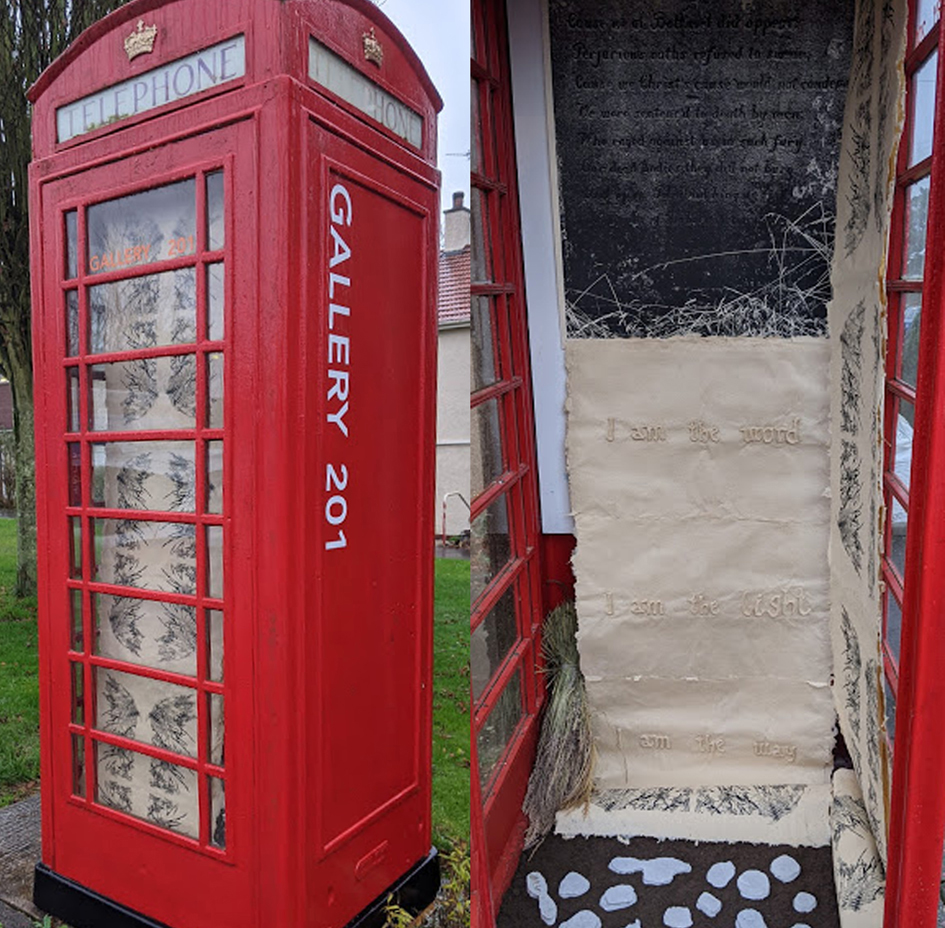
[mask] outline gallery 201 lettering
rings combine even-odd
[[[331,244],[328,267],[327,361],[326,423],[329,428],[336,427],[345,440],[350,436],[346,418],[349,408],[350,364],[350,306],[342,304],[342,288],[351,289],[351,278],[335,270],[351,259],[351,250],[338,227],[350,227],[352,223],[352,203],[350,194],[343,184],[337,183],[331,189],[329,196],[329,229]],[[347,491],[349,480],[349,470],[345,464],[327,463],[325,490],[328,495],[323,511],[328,530],[325,545],[325,550],[333,550],[347,547],[347,539],[343,527],[348,515]],[[329,538],[335,529],[338,535]],[[345,302],[350,302],[346,295]]]

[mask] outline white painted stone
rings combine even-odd
[[[538,898],[540,916],[544,924],[549,926],[553,926],[557,920],[558,911],[556,903],[548,893],[544,893]]]
[[[740,910],[736,918],[735,928],[767,928],[767,925],[762,915],[757,910],[751,909]]]
[[[543,895],[547,894],[547,883],[543,875],[537,871],[532,871],[526,875],[526,888],[529,896],[536,899]]]
[[[707,916],[714,918],[720,911],[722,907],[721,901],[711,893],[703,892],[699,897],[696,903],[696,908]]]
[[[586,893],[590,887],[590,882],[582,875],[574,871],[570,871],[561,879],[558,889],[558,896],[563,899],[576,898]]]
[[[806,892],[799,892],[794,898],[793,903],[794,910],[800,913],[810,913],[817,907],[817,900],[815,896]]]
[[[668,928],[691,928],[693,922],[691,913],[688,907],[673,906],[666,909],[664,913],[663,920],[664,925]]]
[[[569,919],[561,924],[560,928],[601,928],[602,923],[600,919],[596,914],[589,910],[585,909],[578,912]]]
[[[800,874],[801,868],[797,861],[791,856],[785,854],[779,856],[771,863],[770,868],[771,873],[779,880],[784,883],[789,883],[796,879]]]
[[[663,857],[651,859],[640,859],[632,857],[615,857],[610,861],[609,870],[619,874],[629,874],[641,872],[643,876],[643,884],[650,886],[668,886],[677,875],[691,872],[691,865],[676,858],[668,857]]]
[[[735,875],[736,869],[733,863],[728,861],[713,864],[708,870],[706,879],[713,887],[721,889],[728,885],[728,884]]]
[[[625,928],[642,928],[642,926],[639,918],[633,922],[628,924]]]
[[[766,874],[759,870],[751,869],[744,872],[738,877],[737,884],[740,893],[743,898],[754,901],[766,899],[770,893],[770,882]]]
[[[600,900],[600,907],[606,912],[615,911],[632,906],[637,900],[637,895],[633,886],[626,884],[618,884],[607,889]]]

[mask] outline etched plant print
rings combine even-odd
[[[853,436],[858,434],[861,422],[861,396],[863,377],[863,356],[862,343],[865,325],[865,302],[861,300],[847,318],[840,336],[841,352],[841,379],[840,424],[841,430]]]
[[[180,830],[186,819],[186,813],[182,812],[178,803],[166,797],[150,794],[146,816],[147,820],[163,828],[174,831]]]
[[[109,776],[128,781],[132,781],[135,757],[135,753],[129,749],[123,748],[113,745],[103,743],[98,746],[100,768]]]
[[[156,746],[182,754],[193,755],[195,750],[195,740],[192,733],[193,725],[197,718],[196,697],[189,692],[161,699],[148,714],[152,732],[152,743]]]
[[[131,787],[112,781],[104,781],[98,784],[98,802],[129,815],[132,811],[132,800]]]
[[[141,601],[124,597],[103,597],[101,601],[107,598],[110,602],[107,615],[110,627],[117,640],[131,653],[136,656],[140,656],[144,637],[141,628],[143,620],[143,605]]]
[[[171,488],[165,496],[168,511],[194,511],[195,506],[196,478],[194,460],[172,452],[170,460],[167,476],[171,483]]]
[[[192,418],[196,415],[196,361],[194,355],[179,355],[170,358],[170,366],[171,372],[167,386],[167,394],[174,408],[182,414]]]
[[[195,607],[172,603],[160,603],[160,621],[164,627],[164,632],[158,639],[158,654],[161,661],[167,662],[179,660],[193,655],[196,651],[197,638],[196,611]]]
[[[117,508],[136,509],[146,509],[149,496],[146,487],[151,469],[151,454],[143,453],[130,458],[123,466],[118,469],[115,479],[115,484],[117,488]]]
[[[851,75],[852,89],[856,102],[850,129],[848,152],[851,162],[850,185],[846,195],[849,208],[844,241],[846,255],[851,255],[859,245],[868,225],[875,194],[871,186],[872,164],[872,89],[875,64],[874,45],[875,28],[874,3],[870,0],[861,0],[857,9]]]
[[[840,478],[840,496],[838,518],[838,527],[842,543],[857,573],[861,573],[863,550],[861,535],[862,521],[861,480],[861,467],[859,449],[855,442],[843,439],[841,443]]]
[[[878,110],[876,140],[877,162],[880,167],[886,163],[889,157],[887,135],[890,116],[894,113],[893,96],[895,62],[891,57],[895,28],[895,5],[893,0],[884,0],[880,13],[880,48],[879,71]],[[883,232],[886,224],[886,201],[888,193],[888,178],[881,169],[876,172],[874,199],[874,219],[877,232]]]
[[[174,795],[184,792],[189,792],[193,776],[188,770],[170,762],[154,759],[150,760],[150,777],[149,782],[151,787]]]
[[[152,358],[145,358],[125,362],[122,367],[121,385],[125,393],[122,403],[124,424],[128,426],[147,415],[159,397],[157,378],[157,360]]]
[[[139,715],[137,705],[130,691],[125,687],[112,675],[106,672],[99,677],[103,681],[99,695],[99,722],[103,730],[122,737],[134,738]]]
[[[885,880],[882,864],[878,856],[863,849],[854,860],[847,859],[843,853],[845,843],[843,839],[846,834],[851,834],[858,839],[857,846],[871,835],[869,817],[862,801],[852,796],[836,793],[833,798],[830,813],[833,834],[832,839],[835,867],[838,904],[841,908],[858,911],[882,896]]]
[[[693,789],[682,787],[653,787],[622,790],[610,790],[595,794],[594,803],[607,811],[626,809],[641,811],[689,811]]]
[[[850,745],[850,749],[858,754],[861,723],[860,685],[862,666],[859,640],[846,608],[841,606],[841,631],[844,643],[843,654],[843,677],[844,701],[850,726],[855,738],[856,744]]]
[[[719,814],[748,815],[759,815],[777,822],[795,809],[804,795],[805,789],[804,785],[779,785],[777,786],[752,786],[706,787],[698,790],[696,801],[696,811],[707,811]]]

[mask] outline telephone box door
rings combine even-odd
[[[160,897],[168,924],[249,926],[253,911],[249,853],[252,681],[249,648],[250,572],[234,568],[252,558],[250,531],[240,533],[232,500],[250,496],[252,437],[234,417],[231,384],[249,381],[239,365],[251,362],[253,351],[234,321],[240,309],[251,314],[253,250],[251,167],[246,165],[255,144],[251,122],[239,123],[42,185],[41,317],[37,322],[38,423],[43,670],[52,684],[43,692],[44,778],[51,773],[52,788],[45,793],[44,862],[53,871],[140,913]],[[234,222],[233,190],[242,190],[240,224]]]

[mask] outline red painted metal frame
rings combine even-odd
[[[884,925],[888,928],[930,928],[936,924],[945,826],[945,793],[942,789],[942,772],[945,768],[945,738],[942,733],[940,708],[945,700],[945,625],[941,622],[945,601],[945,436],[940,420],[945,406],[945,322],[942,310],[945,297],[945,249],[941,245],[945,231],[945,149],[941,135],[945,93],[945,68],[940,58],[937,72],[935,133],[930,163],[899,175],[907,182],[929,167],[931,175],[912,460],[904,590],[901,656],[898,671],[898,689]],[[892,246],[892,261],[898,261],[902,247],[903,186],[898,187]],[[940,25],[910,54],[910,62],[922,57],[939,38]],[[893,313],[890,356],[897,354],[898,313]],[[895,424],[887,416],[887,436]]]
[[[473,220],[481,216],[481,250],[487,279],[472,281],[471,297],[489,300],[496,380],[473,394],[471,402],[474,411],[494,402],[500,422],[503,471],[472,500],[472,522],[498,500],[508,500],[511,557],[472,605],[471,626],[474,632],[505,593],[514,588],[518,637],[474,706],[472,742],[472,837],[474,848],[474,925],[491,927],[502,896],[517,866],[525,823],[520,809],[533,759],[537,734],[537,715],[544,697],[540,668],[540,627],[542,608],[536,460],[511,110],[511,94],[504,1],[476,0],[473,5],[473,48],[471,66],[480,124],[472,126],[480,161],[473,165],[471,181],[479,200]],[[478,736],[501,696],[516,679],[520,680],[522,716],[483,790],[478,780]]]
[[[34,86],[34,160],[31,179],[36,407],[44,862],[52,869],[174,928],[211,924],[263,928],[274,924],[340,928],[426,854],[429,848],[438,174],[434,167],[439,97],[413,52],[382,12],[366,0],[225,0],[135,0],[90,29]],[[133,358],[224,352],[225,428],[130,433],[89,431],[87,388],[81,387],[80,430],[67,432],[65,372],[76,367],[85,385],[86,354],[65,358],[65,292],[78,290],[81,327],[88,321],[87,284],[221,260],[225,271],[226,331],[224,341],[95,356],[95,363]],[[199,545],[197,596],[162,594],[93,582],[91,534],[84,532],[83,578],[69,579],[68,518],[132,517],[224,528],[225,683],[210,682],[202,643],[196,680],[94,656],[91,600],[96,591],[195,605],[203,643],[204,609],[222,605],[207,596],[204,547]],[[204,713],[198,755],[190,759],[96,730],[94,739],[227,779],[227,847],[214,849],[204,824],[197,842],[93,804],[95,760],[86,749],[86,798],[72,796],[71,734],[92,740],[94,666],[109,667],[226,696],[226,769],[209,764]],[[226,246],[125,273],[62,278],[64,213],[76,208],[81,241],[85,205],[221,167],[225,168]],[[70,501],[69,448],[102,441],[172,438],[195,442],[198,475],[206,440],[224,440],[224,514],[134,512],[92,508],[88,450],[84,448],[80,506]],[[362,288],[351,298],[353,331],[363,340],[351,360],[353,422],[360,437],[350,445],[352,554],[331,559],[324,522],[326,460],[341,447],[326,435],[327,276],[331,252],[329,182],[350,184],[358,218],[343,229]],[[220,88],[111,124],[59,145],[55,140],[55,107],[240,33],[246,36],[246,76]],[[424,117],[423,140],[418,150],[307,77],[309,35],[314,35]],[[156,52],[128,63],[120,42],[140,17],[160,27]],[[84,651],[71,651],[70,588],[84,591]],[[373,26],[386,49],[383,67],[361,60],[361,38]],[[84,667],[84,718],[72,722],[72,661]],[[198,364],[198,409],[206,398],[206,370]],[[331,781],[333,770],[349,771],[345,784]]]

